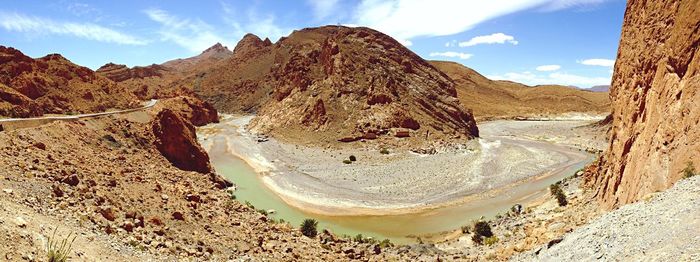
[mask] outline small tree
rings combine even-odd
[[[550,185],[550,193],[557,199],[559,206],[566,206],[568,203],[566,196],[563,191],[559,185],[559,183],[555,183],[555,184]]]
[[[489,237],[493,236],[493,234],[490,225],[485,221],[479,221],[475,223],[474,228],[475,234],[485,237]]]
[[[305,219],[302,224],[300,229],[303,235],[304,235],[310,238],[314,238],[317,234],[317,228],[318,222],[314,219]]]

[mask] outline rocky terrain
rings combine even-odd
[[[245,36],[235,48],[232,57],[218,64],[207,73],[185,78],[184,83],[196,82],[195,93],[212,104],[220,111],[228,113],[247,112],[256,112],[256,117],[250,127],[258,132],[272,135],[284,140],[303,143],[330,144],[342,140],[348,142],[363,139],[369,140],[403,131],[410,137],[437,139],[470,138],[479,135],[472,114],[460,106],[453,82],[441,72],[393,39],[379,32],[366,28],[352,28],[337,26],[326,26],[295,31],[274,44],[251,34]]]
[[[594,260],[639,261],[698,261],[700,257],[700,237],[700,175],[686,180],[678,181],[673,187],[666,191],[653,194],[638,203],[627,205],[597,218],[565,235],[559,244],[548,246],[543,246],[521,255],[515,257],[514,261],[590,261]]]
[[[111,108],[130,108],[138,105],[136,97],[125,88],[119,86],[108,79],[100,76],[88,68],[76,65],[60,55],[52,54],[36,59],[30,58],[15,48],[0,46],[0,116],[21,117],[39,116],[45,114],[63,114],[83,112],[101,112]]]
[[[597,197],[609,208],[633,202],[641,199],[648,194],[667,188],[683,176],[681,171],[689,164],[700,166],[700,134],[697,130],[700,119],[700,108],[697,103],[700,98],[700,0],[684,0],[680,1],[628,1],[611,89],[612,115],[611,142],[597,169],[588,175],[589,183],[597,192]]]
[[[271,260],[405,260],[431,257],[406,250],[399,255],[396,250],[370,243],[357,243],[322,232],[315,238],[305,237],[290,225],[273,221],[249,207],[233,199],[226,189],[230,184],[209,170],[184,166],[181,159],[195,156],[184,164],[200,163],[208,167],[207,157],[197,143],[186,113],[153,107],[144,119],[142,112],[106,116],[66,122],[55,122],[35,128],[20,129],[0,132],[0,166],[4,167],[0,177],[1,201],[0,218],[1,237],[6,245],[0,246],[0,257],[11,261],[22,260],[42,260],[46,253],[47,240],[57,227],[60,241],[71,233],[78,235],[70,256],[74,259],[91,261],[102,260],[131,261],[135,258],[146,260],[203,259],[219,260],[236,259]],[[191,154],[189,148],[203,154]],[[167,144],[166,149],[162,148],[163,141]]]
[[[610,111],[610,102],[607,92],[593,92],[572,87],[553,85],[529,86],[509,81],[496,81],[488,79],[474,70],[454,62],[436,61],[429,61],[432,65],[446,74],[454,81],[458,98],[463,108],[472,110],[476,118],[480,120],[510,118],[521,118],[558,115],[575,112],[580,113],[587,113],[596,115],[605,114]]]

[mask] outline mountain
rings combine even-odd
[[[244,112],[258,112],[249,126],[256,131],[273,135],[279,138],[305,143],[331,143],[344,138],[371,137],[384,134],[392,129],[413,130],[413,134],[429,135],[431,139],[452,138],[469,138],[479,135],[472,115],[460,106],[454,84],[446,75],[387,35],[368,28],[353,28],[338,26],[326,26],[295,31],[274,44],[251,34],[246,35],[234,49],[232,57],[219,63],[207,72],[181,80],[182,89],[194,82],[194,93],[212,103],[220,111],[229,113]]]
[[[200,53],[199,55],[188,58],[171,60],[159,65],[155,64],[143,67],[137,66],[130,68],[125,65],[121,65],[112,63],[105,64],[95,72],[114,81],[120,86],[128,89],[141,99],[173,97],[181,95],[193,95],[190,83],[180,86],[173,86],[172,83],[188,76],[202,73],[220,61],[230,57],[233,53],[226,47],[218,43]]]
[[[464,109],[471,109],[477,119],[502,118],[507,118],[534,115],[549,115],[573,112],[582,112],[599,114],[609,112],[610,104],[607,93],[596,93],[572,87],[553,85],[528,86],[510,81],[496,81],[488,79],[474,70],[455,62],[435,61],[429,61],[432,65],[443,72],[454,81],[458,97]]]
[[[108,79],[96,74],[91,69],[76,65],[58,54],[52,54],[36,59],[30,58],[18,50],[10,47],[0,46],[0,90],[0,115],[15,117],[39,116],[48,113],[61,114],[75,112],[99,112],[111,108],[126,108],[133,107],[138,105],[136,97],[125,88],[117,85]]]
[[[586,90],[594,92],[609,92],[610,86],[611,85],[598,85],[587,89],[584,90]]]
[[[697,128],[700,121],[700,49],[700,0],[682,0],[678,1],[628,1],[625,15],[617,60],[611,88],[611,97],[613,101],[611,139],[609,147],[599,164],[588,172],[588,184],[595,188],[598,198],[609,208],[640,200],[649,194],[669,187],[684,176],[684,170],[688,165],[697,167],[700,163],[700,133]]]

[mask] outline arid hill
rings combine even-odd
[[[64,114],[74,112],[97,112],[112,108],[130,108],[138,105],[136,97],[123,87],[118,86],[108,79],[100,76],[88,68],[76,65],[60,55],[52,54],[36,59],[30,58],[15,48],[0,46],[0,115],[15,117],[23,117],[38,116],[48,113]]]
[[[229,113],[238,112],[258,112],[250,126],[257,131],[300,142],[323,143],[336,141],[344,138],[348,141],[361,137],[370,139],[394,130],[412,130],[412,134],[434,138],[466,138],[477,136],[478,132],[472,115],[460,106],[453,82],[444,74],[390,37],[372,29],[334,26],[299,30],[273,44],[268,40],[263,40],[251,34],[245,36],[236,47],[232,57],[218,64],[207,73],[185,79],[184,83],[195,83],[194,90],[197,95],[210,102],[220,111]]]
[[[611,144],[598,167],[588,173],[589,183],[596,188],[598,197],[608,207],[614,207],[639,200],[650,193],[667,188],[683,176],[682,171],[689,162],[697,167],[700,162],[700,133],[698,129],[700,121],[700,58],[700,0],[664,1],[642,1],[630,0],[627,5],[611,90],[613,103]]]
[[[552,115],[570,112],[582,112],[599,114],[609,112],[610,104],[608,93],[592,92],[571,87],[555,85],[542,85],[532,87],[509,81],[496,81],[488,79],[472,69],[454,62],[436,61],[430,61],[431,64],[449,76],[455,83],[458,98],[464,108],[473,110],[474,116],[478,119],[505,118],[520,117],[538,115]]]
[[[159,65],[155,64],[143,67],[137,66],[130,68],[125,65],[110,63],[106,64],[98,69],[97,73],[114,81],[121,87],[129,90],[143,100],[155,98],[165,98],[174,97],[182,95],[193,95],[193,86],[198,84],[196,81],[192,82],[184,82],[180,80],[191,75],[191,79],[197,79],[197,75],[207,72],[210,67],[223,60],[231,56],[232,52],[227,48],[219,43],[217,43],[196,56],[188,58],[171,60]],[[180,85],[173,85],[173,82],[178,82]]]

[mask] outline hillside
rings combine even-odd
[[[138,106],[138,99],[125,88],[117,85],[108,79],[100,76],[88,68],[76,65],[60,55],[52,54],[36,59],[30,58],[15,48],[0,46],[0,115],[12,117],[22,117],[39,116],[45,114],[61,114],[81,112],[99,112],[111,108],[128,108]]]
[[[299,30],[273,44],[268,40],[263,40],[251,34],[246,35],[235,48],[232,57],[218,64],[207,73],[185,79],[182,85],[195,82],[194,90],[196,94],[212,103],[218,110],[226,113],[247,112],[257,112],[256,118],[251,122],[251,127],[258,132],[270,134],[279,138],[304,143],[332,143],[339,140],[350,141],[360,138],[370,139],[400,130],[411,130],[411,136],[429,137],[429,141],[436,139],[469,138],[479,135],[472,115],[460,107],[454,85],[448,77],[421,58],[388,36],[368,28],[353,28],[337,26],[326,26]]]
[[[457,94],[463,108],[473,110],[474,115],[477,119],[506,118],[540,115],[552,115],[573,112],[579,112],[599,114],[610,112],[610,102],[608,98],[608,93],[598,92],[592,92],[571,87],[552,85],[542,85],[532,87],[509,81],[496,81],[488,79],[474,70],[454,62],[436,61],[430,61],[431,64],[443,72],[454,81]]]
[[[611,97],[613,102],[611,140],[609,148],[596,169],[589,173],[589,183],[597,192],[597,197],[609,208],[636,201],[653,192],[667,188],[683,176],[682,170],[689,165],[700,166],[700,133],[697,129],[700,118],[700,91],[700,0],[684,0],[680,1],[628,1],[611,89]]]
[[[153,64],[149,66],[137,66],[130,68],[125,65],[110,63],[104,65],[97,70],[96,73],[117,82],[118,86],[128,89],[141,99],[162,98],[173,97],[181,95],[193,95],[192,88],[195,83],[191,82],[182,82],[180,86],[171,84],[191,75],[194,76],[207,72],[209,68],[213,66],[220,61],[230,57],[233,53],[226,47],[218,43],[200,53],[199,55],[188,58],[171,60],[160,64]]]

